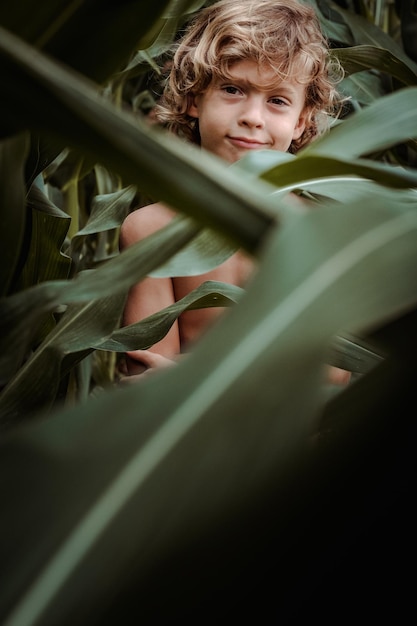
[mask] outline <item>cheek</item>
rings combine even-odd
[[[210,108],[200,108],[198,121],[199,125],[200,133],[202,136],[204,135],[208,138],[216,136],[220,131],[222,124],[221,116],[219,117],[218,111],[214,109]]]

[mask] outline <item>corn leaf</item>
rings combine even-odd
[[[109,591],[118,579],[129,585],[129,571],[139,590],[154,566],[177,545],[187,546],[187,538],[201,534],[234,513],[269,484],[286,484],[302,465],[325,400],[318,382],[322,375],[320,364],[330,339],[340,328],[353,329],[368,327],[416,303],[415,281],[412,277],[416,261],[417,218],[414,212],[385,207],[375,198],[364,211],[360,201],[339,212],[328,206],[290,221],[271,238],[258,273],[244,297],[180,364],[139,385],[106,393],[78,408],[59,412],[51,422],[40,422],[3,443],[0,458],[2,476],[9,474],[15,462],[25,467],[25,489],[36,494],[36,509],[30,509],[31,527],[22,519],[6,529],[17,547],[2,560],[8,574],[2,604],[9,608],[9,625],[25,624],[40,620],[54,622],[62,615],[63,597],[71,610],[71,619],[81,623],[92,610],[104,611],[115,598]],[[42,532],[42,546],[28,564],[23,557]],[[136,596],[143,610],[146,605],[139,592]],[[57,460],[51,476],[50,456]],[[82,481],[88,463],[89,481]],[[276,289],[264,289],[275,280]],[[106,567],[111,554],[112,568]],[[127,567],[134,559],[134,570]],[[282,274],[277,282],[277,267]]]

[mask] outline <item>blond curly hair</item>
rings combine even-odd
[[[174,133],[187,139],[196,144],[200,144],[198,121],[187,113],[191,98],[205,91],[214,80],[230,79],[230,69],[236,62],[249,59],[254,60],[261,66],[273,68],[278,80],[295,79],[306,86],[305,109],[307,113],[306,127],[300,138],[292,142],[289,151],[294,153],[328,129],[329,116],[338,116],[343,100],[337,90],[337,85],[343,77],[343,71],[339,63],[329,55],[329,48],[314,9],[296,0],[220,0],[200,10],[189,23],[181,37],[174,47],[169,64],[169,72],[161,99],[154,111],[157,120]]]

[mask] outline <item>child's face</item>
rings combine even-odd
[[[219,82],[214,81],[204,93],[195,96],[188,109],[188,113],[199,120],[199,128],[202,147],[231,163],[243,157],[248,151],[264,149],[287,151],[292,141],[300,137],[305,127],[305,86],[295,81],[289,80],[279,82],[271,68],[260,68],[257,62],[252,60],[243,60],[234,64],[230,72],[233,79]],[[274,78],[277,82],[271,90],[271,85]]]

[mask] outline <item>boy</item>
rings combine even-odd
[[[161,101],[155,111],[156,118],[174,133],[202,147],[229,163],[233,163],[252,150],[266,149],[295,152],[326,129],[327,114],[333,114],[340,101],[335,86],[342,74],[332,79],[328,49],[313,9],[294,0],[221,0],[201,10],[189,25],[176,48],[168,80]],[[206,280],[215,280],[243,286],[253,268],[253,261],[242,252],[238,252],[210,273],[198,276],[171,278],[147,278],[130,290],[124,313],[123,325],[132,324],[175,302]],[[170,364],[187,347],[195,341],[221,311],[218,307],[184,312],[164,338],[148,350],[138,350],[127,353],[127,371],[131,375]],[[174,217],[174,211],[159,202],[133,211],[122,224],[120,242],[122,249],[160,229]]]

